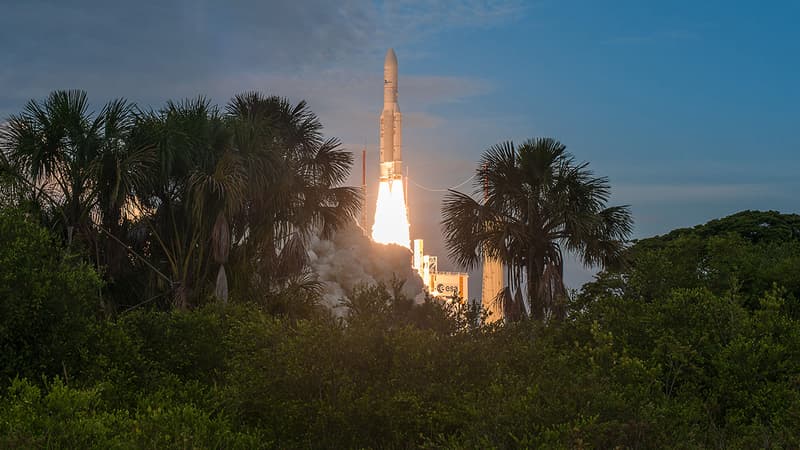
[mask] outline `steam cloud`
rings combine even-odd
[[[394,276],[405,282],[401,293],[420,302],[424,297],[423,281],[411,266],[411,254],[408,249],[395,245],[385,245],[372,242],[357,225],[353,225],[338,231],[331,240],[314,239],[311,244],[309,254],[311,266],[318,276],[318,280],[324,283],[323,303],[332,309],[334,314],[340,316],[347,312],[340,302],[348,298],[356,287],[363,284],[372,285],[382,282],[389,285]]]

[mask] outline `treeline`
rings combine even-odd
[[[365,288],[352,298],[348,316],[340,321],[321,315],[303,320],[270,313],[261,303],[215,303],[190,311],[138,309],[108,320],[94,314],[101,281],[91,268],[75,261],[29,216],[4,210],[0,223],[4,246],[0,247],[0,338],[3,393],[0,397],[0,447],[23,448],[623,448],[703,447],[724,448],[789,448],[800,445],[800,330],[796,272],[799,242],[795,237],[799,216],[747,212],[701,227],[638,242],[631,249],[626,270],[604,273],[571,301],[566,320],[547,322],[528,320],[493,327],[475,326],[480,312],[463,305],[416,304],[393,293],[392,286]]]
[[[294,104],[282,98],[254,93],[237,94],[222,110],[205,99],[170,102],[158,110],[143,110],[124,100],[113,100],[93,114],[85,91],[55,91],[43,101],[31,100],[20,114],[11,116],[0,129],[0,205],[21,208],[33,215],[75,254],[80,254],[98,271],[104,282],[104,307],[109,316],[144,302],[183,309],[203,304],[212,297],[225,300],[231,295],[267,304],[277,312],[287,312],[288,305],[273,301],[273,296],[286,289],[314,288],[306,263],[306,246],[311,235],[327,236],[356,216],[360,205],[358,188],[343,187],[352,163],[352,155],[343,149],[336,138],[323,138],[321,123],[304,102]]]

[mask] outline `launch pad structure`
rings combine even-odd
[[[465,301],[469,301],[468,286],[469,274],[461,272],[447,272],[438,270],[438,256],[424,255],[423,240],[415,238],[413,252],[413,267],[419,274],[422,279],[427,291],[432,297],[450,301],[456,299]]]

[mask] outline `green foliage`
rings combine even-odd
[[[210,308],[191,313],[139,312],[126,315],[118,320],[119,325],[126,330],[126,334],[136,340],[140,353],[145,360],[153,362],[148,371],[174,374],[184,381],[191,380],[199,380],[211,384],[223,366],[223,350],[220,345],[223,335],[220,317]]]
[[[122,410],[103,402],[97,389],[80,390],[68,387],[56,377],[44,390],[24,380],[15,380],[0,401],[0,448],[66,448],[99,449],[117,448],[121,449],[146,448],[224,448],[245,449],[258,448],[264,445],[257,433],[246,433],[234,431],[229,419],[223,415],[202,409],[190,402],[178,402],[171,398],[147,397],[134,410]]]
[[[86,330],[100,307],[99,293],[100,280],[91,268],[71,258],[56,245],[47,231],[21,213],[11,210],[3,210],[0,214],[0,272],[0,386],[16,375],[36,379],[42,374],[60,374],[71,378],[80,368],[80,349],[88,338]]]
[[[773,242],[800,241],[800,215],[794,214],[782,214],[776,211],[757,211],[747,210],[719,219],[712,220],[705,224],[696,226],[690,229],[677,229],[662,237],[651,240],[653,242],[660,240],[668,241],[687,234],[693,234],[705,239],[730,233],[738,235],[747,240],[754,243],[763,242]]]
[[[704,447],[750,448],[755,447],[794,447],[798,445],[800,394],[797,382],[800,378],[800,327],[797,304],[800,245],[797,231],[799,216],[747,211],[689,229],[676,230],[664,236],[639,241],[628,250],[629,265],[620,270],[601,273],[595,282],[586,285],[573,306],[572,320],[582,328],[598,322],[614,336],[615,348],[622,349],[653,367],[663,400],[659,405],[658,417],[687,442]]]
[[[763,294],[758,310],[752,311],[734,298],[717,296],[705,289],[676,289],[666,298],[653,302],[614,297],[601,298],[589,308],[573,316],[573,321],[585,330],[591,324],[601,324],[613,338],[613,345],[650,367],[658,390],[657,418],[685,442],[693,442],[704,447],[752,447],[759,442],[770,442],[774,445],[793,447],[797,445],[800,396],[796,383],[800,374],[800,323],[785,313],[782,292],[772,291]]]
[[[483,311],[478,304],[467,302],[462,299],[456,299],[444,302],[426,296],[422,303],[418,304],[413,300],[406,297],[401,292],[402,282],[395,279],[391,291],[382,283],[372,286],[357,287],[351,297],[342,302],[347,314],[346,323],[351,327],[374,327],[384,329],[402,327],[410,325],[423,329],[433,330],[441,334],[452,334],[477,328],[481,322]]]
[[[800,312],[800,306],[795,299],[800,299],[800,240],[800,216],[768,212],[746,211],[688,229],[675,230],[666,235],[640,240],[628,249],[626,256],[628,263],[626,267],[601,273],[596,281],[583,288],[592,295],[602,292],[618,294],[625,297],[651,301],[668,295],[673,288],[706,288],[718,295],[733,294],[742,299],[750,308],[756,308],[761,295],[775,284],[787,289],[788,300],[787,308]]]
[[[139,312],[89,326],[83,371],[70,384],[48,377],[43,387],[18,379],[0,397],[0,446],[110,448],[601,448],[724,447],[797,447],[800,422],[800,324],[786,312],[784,290],[771,290],[763,295],[755,311],[730,296],[718,296],[706,289],[677,289],[660,301],[648,302],[609,296],[598,298],[560,324],[527,321],[488,328],[463,325],[476,323],[469,308],[431,302],[415,305],[380,286],[362,289],[353,301],[354,313],[342,320],[323,319],[303,320],[271,315],[253,304],[213,305],[187,312]]]
[[[491,443],[498,446],[537,445],[546,442],[568,445],[578,439],[601,446],[617,442],[649,442],[636,436],[635,412],[647,402],[656,385],[648,379],[649,371],[640,361],[616,354],[608,337],[597,330],[590,340],[576,348],[572,342],[559,342],[560,331],[529,322],[487,334],[479,331],[445,335],[411,326],[385,327],[363,322],[349,327],[327,323],[301,322],[291,327],[287,322],[266,317],[258,321],[244,320],[235,325],[231,339],[233,358],[227,396],[242,423],[262,429],[280,448],[376,448],[408,448],[444,445],[455,442],[466,447]],[[642,386],[627,391],[631,382]]]
[[[320,123],[305,105],[252,93],[234,98],[224,116],[202,101],[168,105],[163,111],[137,115],[123,102],[113,102],[90,121],[84,94],[55,92],[42,106],[32,101],[25,115],[14,118],[13,136],[6,134],[0,161],[2,191],[14,194],[9,204],[29,204],[28,214],[3,208],[0,215],[0,448],[799,448],[800,440],[800,216],[747,211],[703,225],[640,241],[624,251],[628,264],[602,273],[576,297],[563,321],[527,321],[480,326],[482,310],[469,302],[412,301],[401,294],[400,283],[358,288],[338,318],[319,306],[316,282],[305,273],[303,237],[316,228],[327,234],[348,220],[356,203],[355,191],[339,188],[352,161],[335,140],[322,140]],[[564,212],[556,236],[544,236],[551,253],[529,275],[562,265],[558,241],[580,251],[589,262],[611,262],[629,225],[626,208],[603,208],[609,187],[579,164],[574,173],[594,204],[577,218],[604,214],[609,229],[596,229]],[[574,162],[554,140],[528,142],[518,161],[511,146],[494,148],[494,159],[520,165],[508,177],[491,180],[498,206],[504,197],[503,187],[538,186],[534,168],[559,160],[563,169]],[[38,225],[42,220],[59,230],[76,225],[83,245],[110,282],[132,287],[116,305],[140,305],[113,315],[99,296],[102,284],[96,272],[61,247],[61,242]],[[220,266],[229,266],[233,296],[253,303],[204,301]],[[37,204],[39,173],[55,173],[64,194]],[[149,260],[104,246],[94,226],[101,226]],[[461,225],[468,261],[485,249],[470,227]],[[168,293],[178,306],[206,304],[189,310],[146,309]],[[555,187],[538,205],[562,206],[571,202]],[[560,288],[556,270],[543,279],[553,301]],[[151,276],[153,268],[167,271],[178,284],[165,284]],[[532,260],[515,246],[504,255],[521,264]],[[124,218],[123,205],[139,204],[141,217]],[[539,309],[560,316],[562,306],[550,302]],[[484,235],[508,242],[491,226]],[[16,173],[7,156],[14,156],[24,172]]]

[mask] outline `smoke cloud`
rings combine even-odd
[[[311,266],[324,286],[323,295],[323,303],[331,309],[335,315],[342,316],[347,312],[341,303],[351,295],[354,289],[360,285],[374,285],[380,282],[389,285],[394,277],[405,281],[402,290],[403,294],[419,302],[424,298],[423,281],[411,266],[411,254],[408,249],[395,245],[385,245],[372,242],[360,227],[353,225],[338,231],[332,239],[324,240],[316,238],[312,241],[309,252]]]

